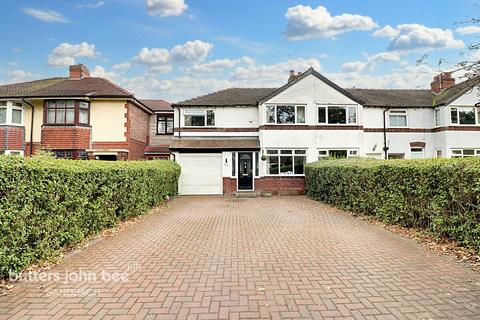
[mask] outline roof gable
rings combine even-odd
[[[356,102],[363,105],[363,101],[362,101],[352,94],[339,86],[313,69],[311,66],[307,71],[302,74],[286,84],[272,92],[268,95],[261,99],[258,103],[261,104],[281,93],[304,79],[310,75],[312,75],[329,86],[343,95]]]

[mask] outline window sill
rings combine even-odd
[[[174,133],[156,133],[156,136],[173,136]]]
[[[20,127],[24,126],[24,124],[8,123],[0,123],[0,126],[16,126]]]
[[[45,123],[41,126],[44,127],[91,127],[91,125],[89,124],[57,124],[49,123]]]

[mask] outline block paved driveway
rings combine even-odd
[[[64,263],[49,271],[51,275],[61,277],[50,281],[25,283],[17,287],[8,295],[0,298],[0,318],[49,319],[87,319],[91,318],[130,319],[200,319],[313,318],[424,319],[455,318],[480,319],[480,276],[450,258],[426,251],[415,242],[303,197],[280,197],[249,199],[238,199],[226,197],[181,197],[111,237],[100,240],[86,248],[70,255]]]

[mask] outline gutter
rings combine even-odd
[[[385,159],[388,159],[388,152],[389,148],[387,145],[387,136],[386,119],[386,112],[387,112],[391,109],[388,107],[385,108],[383,112],[383,128],[384,146],[383,148]]]
[[[24,103],[30,106],[32,110],[31,120],[30,129],[30,145],[29,156],[31,157],[33,154],[33,133],[34,119],[35,107],[30,103],[23,97],[22,96],[21,101]]]

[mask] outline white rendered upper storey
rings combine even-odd
[[[480,109],[476,108],[479,98],[475,89],[480,81],[473,79],[455,85],[449,73],[436,77],[429,90],[344,89],[324,77],[312,68],[300,75],[294,75],[287,84],[279,88],[239,88],[223,90],[175,104],[175,132],[172,146],[174,150],[208,149],[214,146],[220,150],[234,150],[242,146],[258,150],[263,155],[273,154],[282,150],[305,150],[307,163],[326,156],[345,157],[357,156],[381,158],[410,158],[480,156]]]

